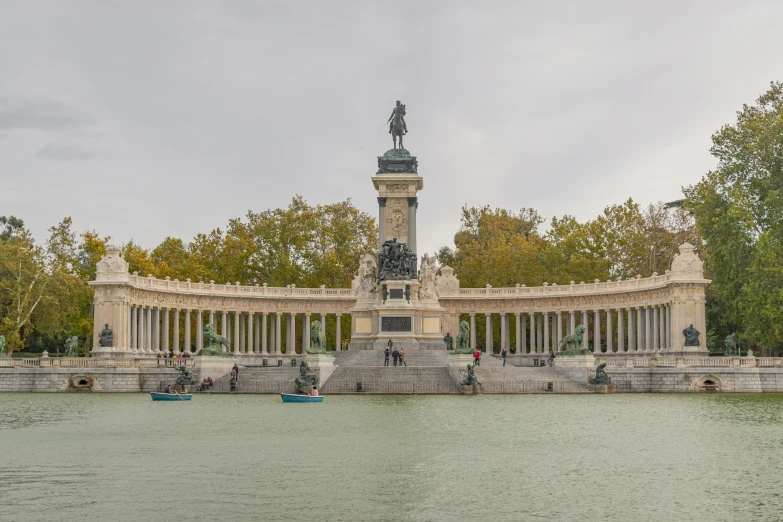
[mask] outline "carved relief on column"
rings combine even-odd
[[[398,237],[398,242],[407,244],[409,239],[408,234],[408,209],[407,198],[398,198],[387,198],[386,213],[386,238],[390,239],[394,237]]]

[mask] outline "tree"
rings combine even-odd
[[[783,240],[783,83],[772,82],[768,91],[760,96],[754,106],[744,105],[733,125],[725,125],[712,136],[713,147],[709,150],[717,160],[717,167],[705,175],[698,184],[684,188],[686,199],[684,206],[693,212],[706,255],[706,272],[713,282],[708,289],[708,303],[716,305],[708,312],[718,335],[725,335],[738,330],[740,339],[751,345],[774,346],[783,342],[779,325],[783,324],[783,308],[779,307],[780,273],[783,268],[783,252],[780,245]]]

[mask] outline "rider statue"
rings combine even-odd
[[[392,132],[393,121],[395,116],[399,116],[403,127],[404,133],[407,134],[408,130],[404,117],[406,113],[405,106],[397,99],[396,104],[387,123],[389,123],[389,131],[390,135]]]

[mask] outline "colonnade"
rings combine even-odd
[[[578,325],[585,326],[585,331],[582,340],[582,347],[597,353],[634,353],[655,352],[670,349],[672,337],[671,304],[659,304],[655,305],[621,308],[541,312],[485,313],[485,346],[491,351],[494,346],[494,335],[493,320],[500,320],[500,349],[512,350],[510,320],[515,320],[515,337],[513,346],[517,354],[541,354],[560,350],[559,346],[564,337],[574,333]],[[470,345],[475,350],[477,345],[476,332],[476,313],[469,313],[471,330]]]
[[[314,314],[307,312],[302,314],[279,312],[237,312],[221,310],[196,310],[130,305],[130,348],[133,353],[152,353],[179,352],[199,353],[204,347],[203,331],[205,324],[212,324],[218,334],[229,340],[231,352],[238,355],[296,354],[296,327],[297,315],[304,315],[301,347],[309,346],[311,318],[320,320],[321,332],[327,337],[326,322],[327,315],[335,315],[335,346],[339,351],[341,344],[341,314]],[[184,338],[180,340],[180,319],[184,322]],[[192,326],[195,322],[195,339],[191,339]],[[281,326],[286,321],[285,336]],[[220,328],[218,333],[218,319]]]

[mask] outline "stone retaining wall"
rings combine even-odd
[[[83,391],[110,392],[137,392],[158,390],[160,382],[173,382],[178,374],[177,370],[170,368],[80,368],[41,367],[37,368],[0,368],[0,392],[50,392]],[[80,386],[80,382],[87,383]]]

